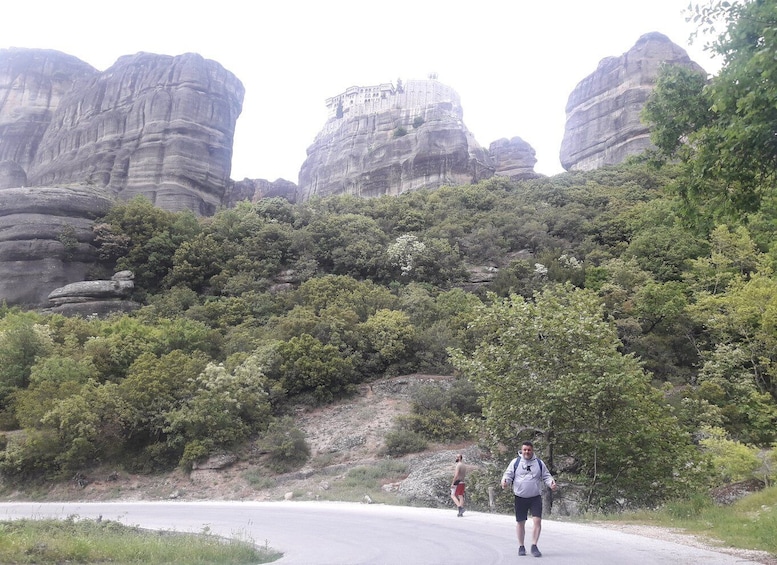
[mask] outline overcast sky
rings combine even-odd
[[[720,64],[709,57],[700,38],[690,45],[687,40],[696,27],[684,19],[689,0],[492,0],[453,2],[449,0],[360,0],[135,0],[119,3],[102,0],[39,0],[4,2],[0,12],[0,46],[55,49],[77,57],[103,71],[120,57],[142,51],[167,55],[195,52],[220,63],[242,81],[247,91],[235,133],[232,178],[283,178],[296,182],[308,147],[326,120],[324,100],[350,87],[426,78],[431,71],[459,93],[464,111],[463,122],[483,147],[500,138],[521,137],[535,148],[538,160],[535,171],[549,175],[562,172],[558,156],[565,123],[565,103],[577,83],[594,71],[601,59],[626,53],[643,33],[660,31],[686,50],[707,72],[715,73]]]

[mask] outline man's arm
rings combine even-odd
[[[512,459],[509,464],[507,468],[504,473],[501,482],[501,487],[504,488],[509,484],[513,482],[514,478],[514,466],[516,459]]]
[[[556,490],[557,486],[555,481],[553,477],[550,473],[548,469],[546,464],[542,461],[541,466],[543,470],[542,475],[542,479],[545,484],[552,490]]]

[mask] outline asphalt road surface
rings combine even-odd
[[[379,565],[465,565],[528,564],[535,560],[532,556],[518,557],[514,517],[468,511],[460,519],[454,510],[328,502],[126,502],[104,503],[0,503],[0,519],[59,517],[101,518],[143,528],[191,532],[209,531],[214,534],[248,539],[284,553],[278,565],[344,565],[348,564]],[[595,527],[545,519],[539,544],[544,564],[606,565],[695,564],[729,565],[755,563],[732,555]],[[530,522],[527,526],[527,542],[531,534]]]

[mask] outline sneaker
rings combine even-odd
[[[462,517],[463,513],[463,508],[461,507],[457,507],[457,515],[458,517]]]
[[[524,556],[526,555],[526,551],[525,546],[521,545],[520,547],[519,545],[519,550],[518,552],[519,556]]]
[[[534,557],[540,557],[543,555],[542,554],[538,548],[537,545],[532,545],[531,548],[531,552]]]

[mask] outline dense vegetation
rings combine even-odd
[[[777,49],[775,2],[715,3],[698,18],[724,18],[730,31],[715,46],[726,55],[726,67],[713,81],[667,70],[645,114],[655,126],[656,152],[617,167],[517,182],[497,177],[477,184],[371,199],[344,196],[294,204],[276,198],[242,204],[206,219],[156,209],[140,198],[117,206],[94,227],[103,258],[95,277],[128,268],[136,274],[136,298],[146,306],[133,314],[101,319],[66,318],[5,307],[0,308],[0,424],[5,431],[0,471],[9,481],[72,475],[97,460],[145,472],[188,465],[210,454],[258,441],[278,471],[302,463],[307,454],[303,438],[286,414],[296,402],[323,404],[351,394],[357,385],[383,376],[419,372],[457,375],[450,389],[417,391],[413,413],[398,424],[388,449],[396,454],[474,432],[495,452],[534,436],[556,472],[586,488],[591,507],[609,507],[617,501],[652,502],[714,484],[756,476],[769,480],[771,448],[777,438],[777,264],[774,153],[754,155],[763,144],[761,127],[749,126],[772,74],[754,79],[751,64],[777,71],[751,43]],[[469,281],[473,267],[494,277],[487,286]],[[773,132],[777,124],[768,114],[758,114]],[[726,88],[734,80],[750,90]]]

